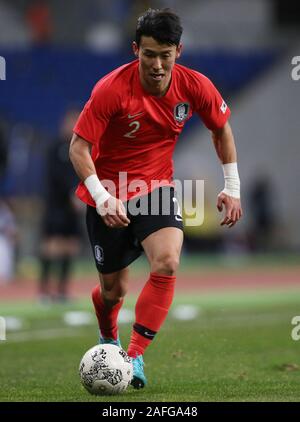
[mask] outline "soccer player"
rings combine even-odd
[[[100,278],[100,284],[91,293],[100,330],[100,343],[119,343],[117,318],[128,288],[129,266],[144,250],[150,265],[150,275],[139,296],[135,308],[135,321],[127,353],[133,358],[133,376],[132,385],[136,388],[143,388],[146,383],[143,367],[143,354],[159,330],[167,315],[173,299],[176,275],[183,240],[182,219],[177,214],[176,201],[172,184],[173,170],[172,154],[178,137],[188,119],[196,112],[211,132],[217,154],[222,164],[225,178],[225,187],[218,196],[217,207],[220,212],[225,206],[225,214],[221,224],[232,228],[241,217],[240,187],[234,138],[228,121],[230,110],[221,96],[210,80],[200,73],[175,63],[182,51],[181,37],[182,31],[179,17],[168,9],[157,10],[149,9],[138,19],[133,51],[137,59],[116,69],[101,79],[96,85],[75,126],[70,148],[70,158],[81,181],[77,191],[78,197],[88,205],[86,219],[88,232]],[[130,205],[135,204],[137,209],[144,201],[150,211],[152,202],[157,205],[158,200],[159,214],[130,212]],[[170,213],[166,216],[162,209],[166,191],[169,195]]]

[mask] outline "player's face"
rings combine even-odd
[[[164,95],[167,91],[170,84],[172,71],[175,61],[181,54],[182,45],[177,46],[165,44],[159,44],[156,40],[151,37],[142,36],[139,47],[134,41],[133,46],[134,53],[139,59],[139,68],[141,83],[146,90],[153,95]]]

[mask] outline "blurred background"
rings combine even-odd
[[[171,7],[181,15],[184,30],[183,37],[184,53],[180,62],[203,73],[214,82],[232,109],[231,121],[238,149],[243,204],[245,213],[243,220],[231,231],[219,227],[219,218],[215,206],[216,196],[223,186],[222,171],[215,157],[209,134],[197,117],[193,118],[179,140],[175,154],[176,179],[203,179],[205,183],[205,220],[203,226],[186,229],[185,253],[211,253],[248,256],[259,253],[298,254],[300,245],[300,229],[298,221],[299,191],[297,186],[298,160],[300,155],[298,107],[300,84],[291,79],[291,58],[299,53],[300,41],[300,12],[296,1],[263,0],[155,1],[111,0],[108,8],[105,1],[95,0],[64,2],[57,0],[0,0],[0,55],[6,59],[6,80],[0,82],[0,189],[1,265],[4,266],[5,255],[8,269],[2,271],[2,280],[16,278],[26,263],[36,264],[40,254],[46,210],[56,198],[49,198],[49,167],[55,167],[55,158],[53,164],[48,163],[51,146],[63,137],[69,142],[72,122],[64,129],[66,115],[72,111],[74,120],[88,98],[94,83],[105,74],[122,64],[132,60],[131,44],[138,15],[149,7]],[[81,240],[78,257],[91,257],[83,225],[83,211],[77,203],[80,228],[76,231]],[[69,183],[68,189],[74,188],[76,180]]]
[[[0,80],[0,315],[5,316],[9,342],[2,342],[2,378],[5,382],[0,399],[41,399],[34,386],[46,383],[41,390],[54,399],[51,388],[59,379],[53,380],[58,365],[53,356],[65,360],[65,349],[73,360],[68,373],[73,396],[81,399],[73,366],[85,350],[96,342],[96,322],[91,308],[90,291],[98,280],[85,228],[85,208],[73,197],[77,179],[67,158],[72,126],[97,80],[115,68],[134,59],[131,49],[137,17],[148,8],[172,7],[181,17],[184,30],[182,41],[185,48],[179,62],[203,73],[213,81],[232,110],[231,122],[237,145],[244,217],[233,229],[220,228],[221,216],[215,207],[217,195],[224,185],[223,176],[209,133],[197,117],[191,119],[178,141],[175,154],[175,178],[180,179],[200,179],[205,181],[205,219],[201,227],[187,227],[174,307],[158,340],[166,352],[156,356],[157,348],[149,349],[148,362],[155,361],[152,370],[167,368],[173,342],[178,366],[193,349],[196,364],[184,374],[195,374],[194,387],[198,393],[188,398],[219,399],[217,391],[222,391],[223,399],[235,397],[256,399],[252,388],[266,380],[275,380],[262,387],[260,399],[295,398],[299,381],[286,371],[299,371],[299,351],[290,337],[292,316],[299,314],[300,260],[299,190],[300,126],[299,112],[300,82],[292,79],[292,58],[300,55],[300,8],[298,0],[171,0],[167,1],[101,0],[0,0],[0,55],[6,60],[6,80]],[[147,278],[148,263],[141,257],[134,265],[127,304],[120,316],[121,337],[130,333],[135,298]],[[199,381],[217,382],[230,379],[228,390],[217,387],[208,397],[197,391]],[[42,355],[45,364],[36,377],[30,370],[32,362],[40,360]],[[189,337],[190,343],[176,345],[174,341]],[[255,373],[259,374],[255,382],[246,383]],[[16,371],[16,362],[26,362]],[[20,395],[16,395],[15,385],[20,386]],[[61,391],[57,389],[57,401],[61,398]],[[172,342],[165,338],[173,333]]]

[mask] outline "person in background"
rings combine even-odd
[[[275,229],[277,225],[276,220],[273,203],[274,193],[275,189],[273,187],[270,179],[267,174],[261,173],[254,180],[250,188],[249,197],[249,207],[251,211],[252,222],[249,234],[250,247],[253,252],[266,252],[271,251],[274,246],[274,239]]]
[[[41,301],[48,301],[50,298],[58,301],[64,301],[68,299],[68,283],[70,274],[72,259],[79,253],[80,239],[80,233],[78,219],[78,214],[80,210],[80,204],[74,196],[74,192],[78,179],[69,160],[69,141],[73,126],[79,114],[77,110],[69,110],[64,117],[61,128],[59,138],[51,146],[47,155],[46,170],[46,187],[44,219],[42,229],[42,238],[40,260],[40,286],[39,293]],[[53,292],[50,287],[50,276],[56,268],[58,282],[56,288],[56,292]]]

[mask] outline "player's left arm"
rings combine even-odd
[[[219,193],[217,201],[217,207],[220,212],[223,210],[223,204],[225,208],[225,215],[220,224],[225,225],[232,228],[243,215],[240,198],[240,183],[237,166],[237,156],[234,137],[228,120],[222,128],[212,131],[212,139],[218,156],[222,164],[225,182],[225,188]]]

